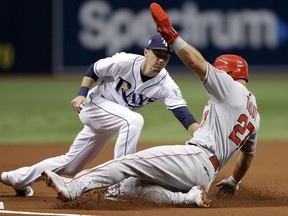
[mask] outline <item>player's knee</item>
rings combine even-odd
[[[68,166],[68,167],[65,168],[64,174],[70,176],[74,176],[82,169],[78,169],[74,167],[73,168]]]
[[[70,161],[70,163],[66,165],[63,171],[63,174],[71,176],[75,176],[78,172],[80,172],[83,167],[84,166],[80,164],[82,163],[77,163],[76,161],[76,164],[72,162],[72,164]],[[77,162],[77,159],[76,160]]]
[[[141,130],[144,124],[144,118],[142,117],[143,116],[137,113],[134,113],[133,118],[130,119],[129,124],[132,128],[136,128],[138,129],[139,127]]]

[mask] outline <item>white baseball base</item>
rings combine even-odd
[[[0,202],[0,210],[4,209],[4,203],[2,202]]]

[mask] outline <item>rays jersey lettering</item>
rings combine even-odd
[[[123,79],[120,77],[115,89],[117,93],[121,95],[124,101],[129,107],[138,108],[143,106],[151,102],[153,102],[157,100],[158,99],[153,98],[149,98],[142,94],[138,94],[133,91],[130,93],[128,93],[131,88],[132,84],[127,81]]]

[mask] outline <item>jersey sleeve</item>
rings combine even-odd
[[[216,100],[216,101],[220,101],[224,100],[231,90],[233,85],[234,85],[234,81],[232,77],[226,73],[222,71],[217,69],[207,62],[207,69],[205,77],[202,81],[203,84],[210,98]]]
[[[96,62],[95,62],[94,66],[94,70],[95,74],[99,77],[107,76],[111,76],[112,74],[113,65],[115,68],[115,58],[111,57],[106,57],[108,58],[101,59]]]
[[[168,109],[170,110],[184,106],[187,106],[186,102],[182,95],[181,90],[179,87],[170,76],[166,76],[168,77],[164,80],[164,85],[162,89],[161,90],[162,94],[159,100],[164,103],[167,108]]]
[[[129,64],[129,58],[132,58],[133,56],[123,52],[119,53],[117,53],[114,55],[113,56],[101,59],[94,63],[94,70],[95,74],[99,77],[110,76],[116,76],[117,74],[118,73],[124,71],[117,68],[121,66],[121,67],[125,67],[125,62],[127,62],[127,64]],[[126,65],[129,67],[131,65]],[[121,62],[121,64],[118,63]]]
[[[251,154],[255,152],[256,150],[257,137],[257,133],[256,133],[252,135],[251,135],[244,145],[241,147],[241,151],[247,154]]]

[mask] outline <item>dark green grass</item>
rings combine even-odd
[[[70,101],[74,98],[80,85],[81,77],[75,79],[31,78],[6,78],[0,77],[0,98],[1,102],[0,123],[0,144],[19,143],[27,144],[40,143],[71,143],[82,127],[81,123],[76,112],[71,107]],[[288,140],[287,124],[288,116],[288,91],[287,78],[274,80],[251,78],[249,82],[249,88],[257,95],[259,108],[261,115],[261,128],[259,136],[259,140]],[[189,134],[175,118],[172,113],[165,108],[163,104],[156,102],[138,111],[144,116],[145,124],[140,138],[140,142],[182,143],[189,138]],[[179,85],[190,109],[196,118],[200,121],[203,108],[208,98],[202,85],[196,77],[189,75],[185,77],[175,77],[175,80]]]

